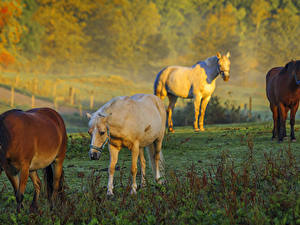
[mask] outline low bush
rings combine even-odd
[[[212,97],[207,106],[204,122],[206,124],[214,124],[235,123],[248,122],[252,122],[260,120],[260,115],[255,115],[249,116],[248,113],[249,113],[247,109],[241,109],[240,106],[235,106],[232,102],[228,101],[221,105],[220,98],[217,96]],[[194,117],[194,104],[190,100],[184,108],[175,108],[173,116],[173,121],[175,126],[182,126],[193,125]]]

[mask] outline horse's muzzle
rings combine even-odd
[[[223,79],[224,81],[228,81],[229,80],[229,76],[224,76]]]
[[[224,81],[228,81],[230,77],[228,73],[222,72],[221,73],[222,77]]]
[[[94,150],[90,150],[89,152],[89,156],[91,160],[99,160],[101,153],[98,151]]]

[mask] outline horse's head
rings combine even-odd
[[[300,60],[293,60],[289,62],[286,66],[289,72],[290,69],[292,75],[294,76],[296,84],[299,85],[300,85]]]
[[[109,140],[109,130],[107,126],[107,116],[101,115],[100,114],[96,115],[91,115],[87,112],[87,118],[90,119],[89,124],[89,128],[88,133],[90,134],[91,138],[90,150],[89,151],[89,156],[91,160],[98,160],[105,145]]]
[[[217,55],[218,61],[218,69],[220,74],[221,74],[224,81],[228,81],[230,76],[229,74],[230,70],[230,62],[229,57],[230,59],[230,54],[228,51],[226,55],[221,55],[218,51]]]

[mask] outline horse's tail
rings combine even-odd
[[[161,98],[165,97],[167,95],[167,91],[165,86],[165,82],[168,76],[168,67],[166,67],[160,71],[157,75],[154,84],[154,95],[155,95]]]
[[[46,191],[48,199],[50,200],[52,196],[53,192],[53,176],[54,176],[51,164],[45,168],[44,171],[44,178],[46,187]]]
[[[155,168],[156,170],[155,162],[156,148],[155,150],[154,143],[152,144],[147,147],[146,148],[147,153],[150,160],[150,162],[149,162],[152,169],[153,174],[155,175],[156,173]],[[159,152],[160,156],[159,165],[160,174],[163,178],[164,176],[164,159],[162,151]]]
[[[53,182],[54,184],[54,175],[52,166],[50,165],[44,169],[44,177],[46,188],[46,192],[48,200],[51,201],[53,195],[54,189]],[[65,187],[64,174],[64,170],[62,170],[61,176],[59,181],[59,185],[57,193],[60,200],[61,198],[62,202],[65,198],[65,194],[64,191]]]

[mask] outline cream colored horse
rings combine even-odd
[[[169,105],[167,110],[168,122],[168,128],[170,132],[174,132],[173,128],[172,115],[173,110],[178,97],[185,98],[194,98],[194,104],[195,117],[194,122],[194,130],[198,132],[199,130],[204,131],[203,123],[206,107],[215,89],[215,81],[219,74],[221,74],[224,81],[229,81],[230,63],[230,55],[229,51],[226,55],[222,55],[219,53],[215,56],[208,58],[204,61],[201,61],[191,67],[173,66],[168,66],[158,73],[154,85],[154,94],[163,100],[167,95],[169,99]],[[200,103],[201,105],[201,111],[199,125],[198,122]]]
[[[91,115],[87,114],[90,119],[89,124],[89,133],[92,137],[89,153],[90,159],[99,159],[102,150],[107,141],[110,154],[109,177],[107,195],[113,195],[113,178],[118,157],[119,152],[122,147],[127,147],[132,152],[132,164],[131,168],[132,180],[131,194],[136,193],[137,186],[136,182],[137,166],[138,157],[140,157],[141,169],[141,175],[142,187],[145,183],[145,168],[144,147],[149,147],[150,151],[149,156],[156,180],[160,182],[162,163],[162,154],[161,149],[165,131],[166,113],[162,101],[157,97],[153,95],[138,94],[130,97],[125,96],[114,98],[101,107],[100,109]]]

